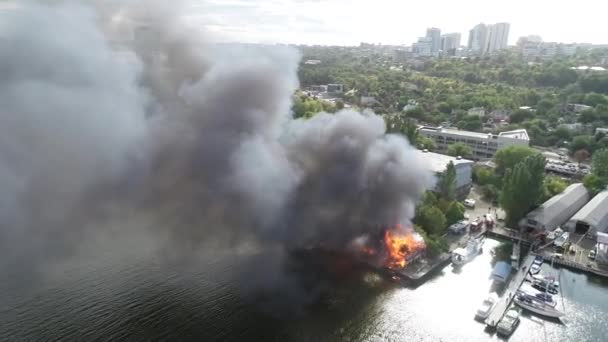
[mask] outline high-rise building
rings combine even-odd
[[[503,49],[506,49],[508,46],[508,38],[510,26],[509,23],[498,23],[493,25],[489,25],[488,36],[488,43],[487,52],[490,53]]]
[[[441,51],[446,55],[454,55],[456,49],[460,48],[461,38],[461,34],[459,33],[449,33],[441,36]]]
[[[488,26],[482,23],[480,23],[470,30],[469,34],[468,47],[471,50],[480,54],[486,53],[488,45]]]
[[[420,37],[417,42],[412,45],[412,51],[415,55],[423,57],[427,57],[434,56],[432,52],[432,48],[433,44],[432,38],[424,37]]]
[[[436,57],[439,53],[441,46],[441,33],[440,29],[436,28],[428,28],[426,32],[426,38],[430,38],[431,40],[431,54]]]

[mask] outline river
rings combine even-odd
[[[269,314],[242,298],[234,283],[235,259],[205,256],[190,262],[176,262],[170,267],[156,259],[112,254],[90,260],[73,260],[30,279],[4,275],[0,290],[0,339],[10,341],[294,341],[478,341],[499,340],[497,336],[484,331],[484,326],[473,319],[475,310],[490,291],[491,282],[488,278],[492,268],[490,250],[499,243],[494,240],[487,240],[483,253],[457,271],[449,265],[417,288],[406,288],[384,281],[372,273],[362,272],[354,285],[340,287],[319,304],[308,306],[303,312],[283,317]],[[603,341],[608,334],[608,283],[589,276],[545,265],[545,273],[559,273],[567,317],[560,323],[551,322],[526,314],[509,341]]]

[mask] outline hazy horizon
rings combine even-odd
[[[438,27],[445,33],[457,32],[462,34],[462,45],[466,45],[469,30],[479,23],[507,22],[511,24],[509,44],[513,45],[520,36],[539,35],[546,41],[604,44],[608,42],[599,26],[608,4],[596,4],[591,0],[583,0],[567,5],[546,0],[528,1],[518,0],[504,1],[463,0],[458,2],[441,0],[412,3],[395,0],[377,0],[373,2],[356,0],[192,0],[188,20],[194,26],[201,25],[219,35],[225,40],[252,43],[276,43],[322,45],[357,45],[362,42],[396,45],[409,45],[425,34],[427,27]]]
[[[520,36],[539,35],[546,42],[608,44],[608,40],[600,28],[608,3],[596,3],[592,0],[581,0],[571,4],[557,3],[547,0],[526,1],[522,0],[504,1],[464,0],[458,1],[439,0],[410,3],[397,0],[377,0],[372,3],[364,0],[182,0],[185,4],[185,18],[191,27],[212,32],[215,37],[222,41],[233,42],[273,44],[337,45],[349,46],[358,45],[362,42],[368,43],[394,45],[410,45],[425,34],[427,28],[438,27],[442,33],[461,33],[461,45],[467,45],[469,30],[479,23],[490,24],[500,22],[510,23],[509,45],[514,45]],[[19,8],[19,2],[14,0],[0,1],[0,12],[5,12]]]

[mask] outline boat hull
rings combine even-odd
[[[524,301],[520,300],[516,298],[515,303],[522,308],[539,315],[551,318],[559,318],[564,316],[564,313],[547,305],[543,304],[542,303],[542,307],[530,304]]]

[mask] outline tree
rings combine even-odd
[[[497,180],[493,172],[490,168],[482,166],[476,166],[473,170],[473,180],[478,184],[483,186],[489,184],[493,184],[497,183]]]
[[[488,201],[494,202],[494,201],[498,200],[500,193],[499,189],[493,184],[487,184],[482,187],[482,194],[484,198]]]
[[[607,184],[608,180],[608,149],[597,150],[593,155],[592,160],[592,173],[598,177]]]
[[[585,105],[588,105],[594,107],[600,104],[608,104],[608,99],[604,95],[592,92],[585,95],[584,101],[583,101]]]
[[[607,184],[595,174],[589,174],[583,178],[583,183],[586,188],[591,194],[592,195],[594,195],[601,191],[605,189]]]
[[[416,223],[425,231],[430,235],[440,236],[444,234],[446,229],[446,218],[442,211],[438,208],[434,206],[423,206],[418,210],[418,214],[415,219]]]
[[[456,196],[456,172],[455,167],[452,161],[450,161],[447,166],[445,171],[439,176],[439,182],[438,182],[440,194],[441,194],[441,198],[447,201],[453,201]]]
[[[433,151],[436,149],[436,146],[435,141],[427,137],[422,136],[418,136],[416,144],[419,149]]]
[[[590,155],[588,151],[584,149],[582,149],[574,152],[573,157],[577,162],[579,165],[584,161],[588,159]]]
[[[502,193],[500,200],[502,206],[507,214],[506,222],[508,226],[513,227],[517,226],[518,220],[541,201],[544,193],[544,170],[545,160],[542,155],[537,154],[535,155],[526,157],[524,160],[516,164],[512,169],[508,167],[504,177]]]
[[[568,184],[564,181],[558,177],[552,176],[547,176],[544,181],[545,191],[545,199],[548,199],[554,196],[563,192],[566,188]]]
[[[509,146],[498,151],[494,157],[494,161],[496,164],[496,174],[500,176],[504,175],[507,169],[511,169],[518,163],[522,161],[527,157],[540,154],[527,146],[521,146],[515,145],[513,146]]]
[[[447,226],[449,226],[463,219],[464,218],[465,208],[463,204],[456,201],[452,201],[449,205],[445,215],[446,217]]]
[[[594,146],[595,141],[594,141],[592,136],[586,135],[581,135],[574,137],[572,141],[569,146],[570,151],[586,150],[589,152],[593,152]]]
[[[520,123],[526,120],[533,118],[533,114],[531,111],[527,110],[517,110],[509,116],[509,122],[512,123]]]
[[[470,157],[472,154],[472,152],[469,146],[461,142],[459,142],[449,146],[447,151],[448,155],[453,156],[455,157],[460,156],[464,158]]]

